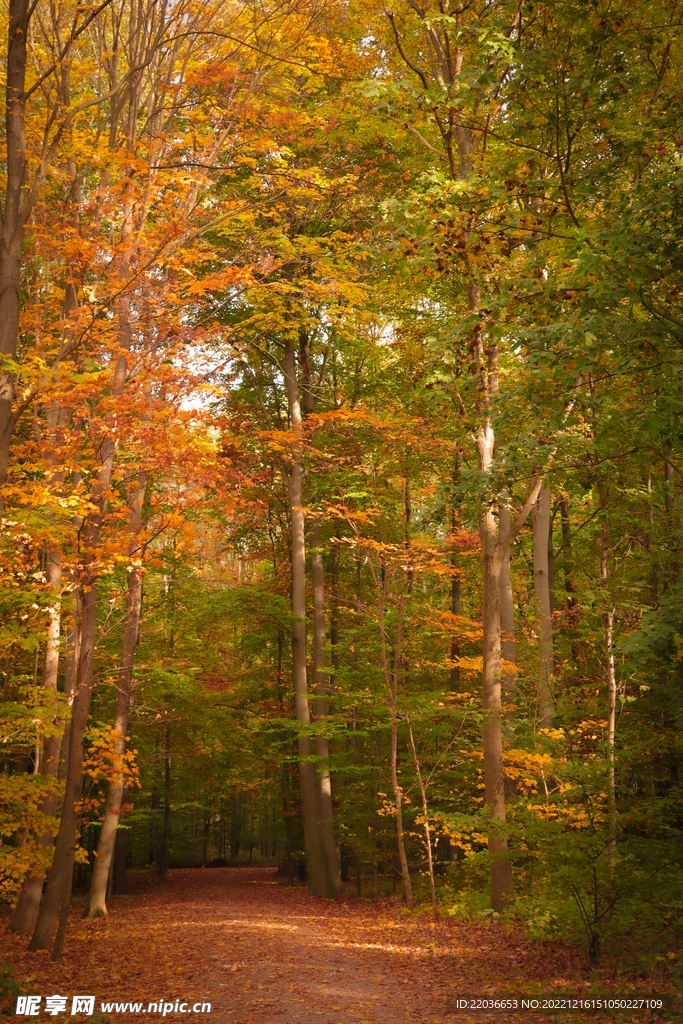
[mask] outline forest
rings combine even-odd
[[[2,5],[4,132],[0,149],[0,910],[6,938],[28,954],[68,960],[71,930],[103,917],[115,932],[117,900],[133,879],[146,886],[264,867],[292,899],[393,908],[402,921],[452,923],[580,958],[584,972],[612,969],[674,989],[683,981],[683,2],[673,0],[9,0]]]

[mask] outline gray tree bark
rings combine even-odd
[[[601,542],[601,577],[607,606],[604,617],[605,630],[606,674],[608,706],[608,820],[610,839],[610,862],[613,869],[615,861],[617,840],[616,799],[616,760],[615,753],[617,692],[614,647],[614,627],[615,613],[609,592],[609,525],[607,516],[608,492],[606,485],[599,488],[603,519]]]
[[[491,905],[494,910],[501,911],[514,895],[511,865],[508,855],[508,843],[503,831],[506,819],[501,696],[501,584],[503,559],[516,535],[530,513],[544,481],[539,478],[533,484],[525,504],[513,520],[507,533],[503,533],[492,506],[487,507],[482,517],[480,526],[483,569],[483,666],[482,673],[484,718],[483,741],[485,788],[485,799],[491,822],[488,840],[488,848],[490,857]],[[488,416],[480,427],[477,437],[477,445],[480,471],[485,474],[491,474],[495,447],[493,426]]]
[[[389,574],[385,571],[382,579],[378,579],[373,568],[378,599],[378,611],[380,638],[380,660],[390,707],[391,741],[390,768],[395,811],[397,845],[406,903],[409,908],[413,905],[412,887],[408,862],[405,847],[405,834],[403,822],[403,794],[398,775],[398,678],[403,639],[403,592],[398,598],[396,631],[393,646],[393,658],[390,666],[388,656],[385,612],[386,586]]]
[[[290,462],[286,472],[291,529],[292,596],[292,657],[295,709],[296,719],[303,728],[298,736],[299,770],[304,836],[308,873],[309,888],[312,894],[332,898],[335,894],[325,848],[311,740],[307,728],[310,724],[306,658],[306,623],[305,520],[302,502],[303,476],[302,450],[303,430],[294,345],[288,338],[285,342],[285,372],[290,418],[294,439],[291,447]]]
[[[142,524],[142,511],[147,483],[147,474],[141,471],[129,487],[130,530],[132,535],[129,547],[130,564],[128,571],[128,584],[123,638],[121,667],[118,679],[114,726],[115,732],[115,748],[117,755],[124,756],[126,749],[126,742],[133,696],[133,679],[134,657],[138,636],[142,599],[142,560],[139,548],[138,537]],[[109,875],[116,844],[116,837],[123,802],[125,782],[122,774],[109,784],[104,819],[99,839],[91,882],[87,917],[107,916],[106,898]]]
[[[503,554],[501,568],[501,618],[502,640],[502,659],[508,666],[516,666],[516,654],[514,606],[510,566],[511,550],[509,546]],[[509,534],[511,524],[510,511],[504,495],[499,504],[498,523],[501,536]],[[516,690],[516,676],[514,667],[502,670],[502,680],[503,688],[506,693],[511,694]]]
[[[462,600],[459,558],[455,543],[456,532],[458,520],[458,514],[455,504],[451,511],[451,521],[452,547],[450,560],[451,570],[451,612],[453,616],[459,617],[462,612]],[[460,668],[458,660],[461,653],[460,642],[455,632],[451,641],[450,658],[451,656],[450,686],[451,692],[456,693],[460,688]],[[457,477],[458,469],[458,463],[457,458],[454,470],[454,482]]]
[[[483,739],[485,798],[491,822],[488,838],[488,848],[490,860],[491,906],[499,913],[514,895],[511,865],[508,855],[508,841],[503,834],[506,817],[501,697],[501,631],[500,608],[502,566],[504,549],[499,542],[499,527],[493,509],[488,509],[482,517],[480,527],[483,568],[483,661],[482,678],[484,721],[483,726]],[[493,458],[494,438],[491,424],[485,424],[480,431],[478,441],[480,468],[489,473]]]
[[[540,491],[534,507],[533,523],[534,585],[536,599],[538,624],[539,671],[537,685],[539,712],[538,717],[541,728],[551,728],[554,710],[553,697],[554,664],[553,637],[548,550],[550,522],[550,487],[545,483]]]
[[[315,520],[312,527],[311,578],[313,594],[313,650],[315,702],[314,707],[315,720],[323,723],[329,712],[329,686],[325,671],[325,585],[320,522]],[[331,880],[335,892],[341,891],[340,857],[335,834],[331,779],[329,767],[329,744],[326,735],[318,733],[313,740],[317,762],[316,776],[318,787],[318,801],[323,839]],[[304,415],[310,415],[315,409],[316,401],[311,378],[309,339],[306,331],[302,328],[299,332],[299,354]]]
[[[323,723],[329,712],[329,691],[325,668],[325,641],[326,637],[325,620],[325,597],[324,570],[321,546],[322,542],[320,524],[316,520],[311,531],[312,546],[311,571],[313,590],[314,637],[313,651],[314,655],[314,708],[316,721]],[[334,831],[334,816],[329,761],[329,744],[326,736],[319,733],[315,737],[315,750],[318,766],[317,770],[319,791],[321,826],[331,881],[336,892],[341,891],[339,852]]]

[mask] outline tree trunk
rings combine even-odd
[[[96,579],[90,575],[82,597],[82,626],[79,665],[70,726],[65,794],[56,846],[51,867],[48,873],[46,891],[30,946],[31,950],[47,949],[50,945],[57,917],[61,910],[60,926],[52,958],[59,959],[70,904],[73,875],[73,868],[78,826],[77,804],[81,795],[83,748],[92,690],[96,616]],[[93,540],[93,531],[91,527],[89,541]]]
[[[309,888],[312,894],[327,897],[335,896],[324,844],[315,771],[312,759],[311,740],[306,730],[310,723],[307,682],[306,649],[305,538],[305,522],[302,501],[303,468],[302,463],[302,420],[299,400],[294,347],[288,338],[285,343],[285,371],[291,424],[295,439],[291,449],[291,462],[287,474],[288,493],[291,529],[292,600],[292,654],[295,712],[297,721],[302,728],[298,740],[300,787]]]
[[[533,514],[534,585],[538,619],[539,671],[537,688],[539,707],[539,725],[543,728],[551,728],[554,710],[552,696],[554,672],[553,640],[549,574],[548,543],[550,523],[550,487],[544,484],[538,495]]]
[[[405,836],[402,813],[402,790],[398,778],[398,747],[397,714],[394,701],[391,711],[391,769],[392,789],[394,797],[396,822],[396,836],[406,904],[410,909],[413,905],[412,887],[405,846]]]
[[[131,703],[132,705],[134,655],[138,637],[142,595],[142,559],[137,540],[142,524],[142,510],[147,482],[147,474],[140,472],[129,491],[130,527],[132,536],[129,548],[130,559],[122,649],[121,669],[119,674],[114,726],[116,755],[122,757],[125,753]],[[116,845],[116,838],[123,800],[125,784],[124,776],[120,775],[109,784],[104,821],[100,833],[90,888],[89,906],[87,912],[88,917],[107,916],[106,904],[107,882]]]
[[[569,612],[573,612],[578,607],[575,595],[576,589],[573,576],[572,543],[568,501],[564,498],[560,503],[562,538],[563,559],[566,601],[566,607]]]
[[[382,579],[374,578],[378,597],[378,611],[380,638],[380,660],[390,707],[391,735],[391,779],[395,810],[397,843],[406,903],[409,908],[413,906],[412,888],[408,863],[405,848],[405,837],[402,813],[402,791],[398,777],[398,675],[402,646],[403,602],[402,594],[397,609],[396,634],[394,644],[393,664],[390,669],[388,658],[385,613],[385,591],[387,574],[382,566]]]
[[[73,625],[67,630],[65,638],[65,650],[64,685],[70,711],[73,705],[73,701],[76,689],[80,659],[82,628],[82,603],[80,594],[77,588],[73,590]],[[67,756],[69,748],[71,724],[70,714],[67,719],[61,743],[58,770],[58,777],[60,781],[66,779],[67,769]]]
[[[655,529],[652,499],[652,474],[648,471],[645,482],[647,493],[647,512],[648,528],[645,534],[644,545],[650,559],[651,566],[650,573],[650,581],[651,607],[656,608],[658,604],[659,588],[659,570],[657,552],[655,545]]]
[[[606,675],[608,699],[608,821],[610,840],[610,865],[614,868],[617,834],[616,812],[615,757],[616,717],[616,700],[617,694],[614,649],[614,613],[609,592],[609,528],[607,518],[607,505],[608,495],[606,487],[600,487],[600,497],[603,514],[603,522],[601,542],[601,577],[607,603],[605,620]]]
[[[674,467],[671,442],[667,441],[664,446],[664,492],[665,508],[670,537],[670,564],[671,570],[669,584],[672,585],[676,583],[679,577],[680,569],[678,559],[678,552],[674,520],[675,498],[675,471]]]
[[[502,555],[501,572],[501,598],[502,659],[506,664],[502,670],[502,683],[504,691],[508,694],[514,693],[516,689],[516,653],[513,592],[512,590],[510,568],[511,548],[509,545]],[[501,536],[509,534],[511,524],[509,508],[503,495],[499,505],[499,531]]]
[[[508,855],[508,842],[502,831],[506,819],[501,700],[501,633],[500,610],[501,580],[503,553],[498,542],[498,526],[493,510],[489,508],[482,518],[481,529],[483,568],[483,706],[484,714],[483,739],[485,798],[491,822],[488,838],[491,886],[491,906],[499,913],[513,897],[513,885],[511,865]],[[483,436],[482,445],[483,450],[493,449],[492,443]]]
[[[339,664],[338,644],[339,638],[339,576],[340,544],[335,542],[332,544],[331,561],[331,580],[330,591],[331,595],[330,608],[330,640],[332,673],[328,689],[333,695]],[[337,537],[332,539],[336,541]]]
[[[230,828],[229,851],[229,858],[231,862],[236,862],[239,857],[241,847],[242,825],[242,807],[240,794],[232,794],[230,800]]]
[[[461,614],[461,583],[458,553],[455,544],[458,512],[454,504],[451,513],[451,524],[452,546],[450,561],[451,567],[451,613],[458,618]],[[458,634],[454,632],[451,642],[450,656],[451,660],[450,681],[450,688],[452,693],[457,693],[460,688],[460,671],[459,660],[461,652]],[[457,460],[454,471],[454,483],[458,472],[458,465]]]
[[[415,767],[422,805],[423,819],[430,885],[430,891],[433,915],[437,918],[437,908],[431,834],[428,817],[428,806],[426,788],[423,780],[410,718],[407,716],[410,743]]]
[[[29,210],[26,183],[27,171],[25,133],[25,82],[30,4],[27,0],[10,0],[5,94],[6,168],[4,203],[0,220],[0,356],[16,358],[19,323],[22,255],[24,227]],[[0,372],[0,487],[7,479],[10,443],[16,419],[13,409],[14,377],[10,371]]]
[[[50,606],[43,680],[43,686],[56,692],[58,679],[61,609],[61,549],[52,545],[47,551],[47,576],[54,603]],[[12,915],[10,929],[23,935],[31,933],[35,927],[44,883],[44,873],[37,875],[30,875],[25,879],[19,899]],[[42,774],[58,778],[62,735],[44,738],[41,762],[38,768]],[[41,812],[47,816],[54,816],[57,809],[57,796],[49,796],[42,803]],[[46,832],[39,839],[39,846],[48,847],[52,842],[52,832]]]
[[[164,770],[164,805],[162,838],[159,862],[159,872],[162,883],[167,881],[170,864],[170,830],[171,808],[171,730],[168,724],[165,731]]]
[[[483,740],[485,799],[490,821],[488,844],[492,908],[499,913],[514,896],[511,865],[508,855],[508,841],[503,833],[506,816],[505,803],[505,780],[502,755],[503,747],[501,692],[501,584],[503,559],[512,542],[512,526],[507,534],[503,535],[492,506],[487,503],[480,520],[483,577],[482,642]],[[481,423],[477,435],[478,470],[487,477],[492,471],[495,449],[495,434],[490,415],[491,402],[498,390],[498,353],[495,344],[487,353],[484,349],[483,329],[479,324],[475,330],[472,343],[472,354],[481,393],[480,404]],[[468,301],[471,311],[479,307],[479,293],[476,287],[468,286]]]
[[[551,621],[556,609],[556,597],[555,593],[556,581],[556,563],[554,545],[554,516],[552,512],[549,516],[548,551],[548,573],[549,601]],[[558,671],[554,667],[554,675]],[[557,655],[554,650],[554,657]]]
[[[614,649],[614,610],[610,607],[605,615],[606,631],[607,674],[608,698],[608,757],[609,761],[608,782],[608,815],[612,849],[616,851],[616,794],[615,761],[616,709],[616,700],[617,694]]]
[[[320,524],[317,520],[312,527],[312,545],[311,570],[313,589],[314,635],[314,683],[315,701],[314,705],[316,721],[323,723],[328,714],[328,687],[325,671],[325,640],[324,573]],[[329,762],[329,744],[326,736],[318,734],[315,738],[315,750],[318,763],[317,767],[321,824],[329,871],[333,887],[337,893],[341,890],[338,846],[334,832],[333,808]]]
[[[127,872],[128,848],[127,843],[127,829],[117,829],[114,857],[113,874],[113,892],[117,895],[128,895]]]
[[[325,590],[320,523],[316,519],[312,528],[311,574],[313,594],[313,624],[314,690],[315,695],[314,710],[316,720],[322,721],[328,714],[328,685],[325,673]],[[322,835],[331,883],[336,893],[341,889],[339,852],[334,831],[334,818],[329,761],[329,744],[326,736],[317,734],[314,741],[317,762],[318,806]],[[303,328],[299,332],[299,353],[304,414],[308,415],[315,410],[315,396],[312,388],[310,362],[309,341],[307,332]]]
[[[282,807],[285,830],[285,860],[288,884],[292,886],[293,882],[292,846],[291,837],[291,829],[289,803],[288,797],[289,791],[289,776],[287,768],[283,766],[280,773],[281,785],[281,795]]]

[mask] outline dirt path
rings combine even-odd
[[[499,996],[539,980],[545,990],[578,974],[578,964],[562,960],[563,954],[524,943],[512,942],[501,926],[433,925],[428,918],[407,915],[400,906],[348,898],[332,903],[308,897],[304,891],[277,884],[272,869],[173,870],[165,886],[148,877],[138,878],[130,895],[112,899],[109,919],[86,922],[73,912],[62,962],[53,965],[46,954],[26,954],[26,942],[7,932],[5,921],[0,936],[0,959],[14,964],[24,992],[70,996],[67,1015],[42,1018],[66,1022],[74,994],[96,994],[98,1010],[104,1001],[168,1002],[211,1003],[210,1017],[170,1012],[167,1019],[226,1024],[440,1024],[472,1021],[476,1024],[560,1023],[560,1016],[503,1013],[470,1015],[456,1010],[455,999],[465,994]],[[108,1012],[111,1022],[160,1020],[154,1011],[141,1012]]]

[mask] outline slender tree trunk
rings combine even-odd
[[[314,634],[314,667],[315,719],[323,723],[328,714],[328,687],[325,672],[325,644],[324,571],[321,546],[322,542],[320,524],[316,521],[311,530],[312,540],[311,571],[313,588]],[[318,734],[315,738],[321,822],[324,843],[332,885],[338,893],[341,889],[341,883],[339,863],[339,852],[334,831],[332,794],[329,766],[329,744],[326,736]]]
[[[290,816],[288,794],[289,796],[289,775],[286,767],[282,767],[281,772],[281,792],[282,806],[285,830],[285,860],[287,871],[287,877],[289,886],[293,884],[293,875],[292,852]]]
[[[302,439],[302,421],[296,374],[295,350],[290,339],[285,341],[285,370],[291,423],[295,438],[291,451],[291,463],[288,468],[287,477],[291,530],[292,596],[292,647],[295,712],[298,723],[306,729],[310,723],[306,661],[305,521],[302,503],[303,470],[301,449]],[[309,887],[312,894],[330,898],[335,895],[324,844],[316,778],[309,735],[301,729],[298,740],[300,786]]]
[[[652,474],[648,471],[645,482],[647,491],[647,512],[648,528],[645,535],[645,548],[651,561],[650,582],[651,604],[653,608],[657,608],[659,592],[659,569],[657,555],[655,548],[655,535],[654,516],[652,500]]]
[[[170,865],[170,831],[171,809],[171,727],[167,724],[165,732],[164,767],[164,801],[163,826],[159,868],[160,877],[162,882],[167,882]]]
[[[608,698],[608,819],[610,838],[610,861],[613,869],[615,860],[617,832],[616,809],[615,747],[616,727],[616,700],[617,694],[614,649],[614,613],[609,593],[609,527],[607,519],[607,488],[603,486],[600,490],[601,505],[603,510],[603,523],[601,541],[601,577],[608,605],[605,615],[606,675]]]
[[[142,599],[142,560],[138,545],[138,537],[142,524],[142,510],[147,482],[147,474],[140,472],[129,490],[130,528],[132,536],[129,548],[130,559],[122,649],[121,669],[119,674],[114,726],[116,755],[121,757],[125,754],[130,712],[133,694],[133,673],[135,648],[137,643]],[[88,917],[107,916],[106,904],[107,882],[115,849],[117,832],[123,801],[125,783],[124,776],[120,775],[109,784],[104,821],[100,833],[90,888],[89,906],[87,912]]]
[[[571,527],[568,501],[564,498],[560,503],[562,539],[562,559],[565,587],[565,604],[573,667],[579,663],[580,651],[577,641],[576,629],[579,611],[574,574]]]
[[[53,603],[50,607],[43,678],[43,687],[56,692],[58,677],[61,610],[61,550],[55,546],[49,546],[47,554],[47,564],[46,568],[48,583],[53,595]],[[12,930],[22,934],[32,933],[36,923],[44,881],[44,873],[36,875],[30,875],[25,879],[19,899],[12,916],[10,926]],[[44,737],[41,762],[37,767],[41,774],[58,778],[62,735]],[[57,796],[51,795],[43,801],[41,812],[47,816],[54,816],[57,809]],[[39,839],[39,846],[48,847],[52,842],[52,832],[46,832]]]
[[[556,582],[556,565],[553,534],[554,530],[554,516],[552,512],[549,517],[548,552],[548,573],[549,601],[551,621],[556,609],[556,596],[555,592]],[[557,655],[554,650],[554,657]],[[556,674],[556,667],[553,672]]]
[[[65,792],[59,830],[52,864],[48,873],[46,890],[30,946],[30,950],[47,949],[50,945],[56,921],[61,909],[60,926],[53,954],[54,960],[59,958],[69,910],[73,877],[73,869],[78,827],[77,804],[81,795],[83,748],[92,688],[96,623],[96,579],[90,575],[82,597],[82,626],[78,674],[71,716]],[[92,528],[89,539],[93,539]]]
[[[398,777],[398,744],[397,713],[393,705],[391,711],[391,775],[396,817],[396,832],[398,852],[406,904],[411,909],[413,905],[412,887],[405,846],[405,835],[402,811],[402,791]]]
[[[505,781],[503,767],[503,751],[500,660],[501,656],[500,594],[501,590],[502,552],[498,542],[498,526],[492,509],[483,515],[481,527],[483,570],[483,702],[484,715],[483,736],[485,798],[491,821],[488,839],[491,883],[491,905],[499,913],[513,897],[513,885],[507,838],[502,833],[506,818],[505,799]]]
[[[76,588],[72,592],[73,604],[73,623],[67,631],[65,638],[65,651],[64,684],[69,710],[69,716],[66,722],[61,744],[58,771],[58,779],[65,780],[67,772],[67,757],[69,748],[71,724],[71,712],[76,689],[80,656],[82,629],[82,605],[80,591]]]
[[[502,671],[502,683],[504,691],[508,694],[514,693],[516,689],[516,675],[515,671],[516,657],[514,606],[510,569],[511,548],[507,547],[503,554],[501,566],[501,618],[502,640],[502,659],[506,664]],[[499,531],[501,536],[509,534],[511,523],[509,509],[504,495],[499,504]]]
[[[390,707],[391,735],[391,778],[395,809],[397,844],[406,903],[409,908],[413,906],[412,888],[406,852],[402,810],[402,790],[398,777],[398,672],[402,643],[403,594],[401,596],[397,610],[397,620],[393,662],[391,669],[388,661],[385,613],[385,590],[387,575],[384,571],[382,579],[374,578],[378,596],[378,610],[380,637],[380,653],[381,665]]]
[[[241,794],[232,794],[230,800],[230,861],[237,861],[241,849],[242,827],[242,807]]]
[[[325,586],[320,523],[317,519],[312,527],[311,577],[313,594],[313,634],[314,690],[315,695],[314,710],[316,721],[323,722],[329,711],[328,693],[329,689],[325,673]],[[336,893],[341,890],[339,850],[334,832],[334,818],[329,760],[329,744],[326,735],[316,734],[314,744],[317,763],[318,808],[323,842],[332,886]],[[314,411],[316,402],[311,379],[309,340],[307,332],[302,328],[299,332],[299,354],[304,415],[309,415]]]
[[[548,543],[550,520],[550,487],[546,484],[540,490],[533,514],[534,587],[536,598],[538,622],[539,670],[537,686],[539,709],[539,723],[542,728],[551,728],[554,711],[552,697],[554,669],[553,641],[549,578]]]
[[[61,623],[61,549],[55,545],[49,545],[47,552],[47,561],[46,572],[49,586],[53,596],[53,602],[49,609],[49,616],[43,680],[44,687],[56,692],[58,679]],[[56,774],[57,766],[55,762],[54,769],[49,774]],[[54,756],[51,751],[50,760],[54,760]]]
[[[431,834],[428,816],[428,806],[426,790],[423,780],[412,728],[409,716],[407,716],[409,736],[421,799],[423,815],[423,826],[425,834],[425,842],[427,855],[433,916],[437,918],[437,908]]]
[[[670,580],[673,585],[679,578],[680,570],[677,545],[675,540],[676,534],[674,528],[675,491],[675,473],[671,441],[666,441],[664,448],[664,495],[666,516],[671,538],[671,567]]]
[[[514,709],[512,705],[517,688],[516,675],[516,653],[514,607],[510,565],[511,561],[511,544],[502,551],[500,596],[501,608],[501,648],[502,658],[501,669],[502,699],[508,707],[502,707],[504,740],[512,742],[514,738],[513,725]],[[498,527],[499,537],[506,536],[510,533],[511,519],[507,495],[503,493],[498,506]],[[506,777],[504,781],[506,797],[517,796],[517,787],[514,779]]]
[[[202,868],[206,867],[208,863],[208,854],[210,838],[210,811],[204,811],[203,817],[202,850]]]
[[[339,669],[339,655],[338,651],[339,633],[339,575],[340,547],[339,543],[333,542],[331,551],[330,620],[330,640],[332,673],[330,677],[329,689],[330,693],[334,694],[337,673]],[[333,538],[334,541],[338,538]]]
[[[616,709],[616,700],[617,694],[614,649],[614,609],[610,608],[606,613],[605,619],[606,625],[607,680],[608,688],[608,755],[609,759],[608,782],[608,810],[612,849],[616,851],[616,794],[615,761]]]
[[[451,529],[452,545],[450,561],[451,567],[451,612],[453,616],[462,616],[461,578],[458,553],[455,543],[457,524],[457,510],[454,505],[451,511]],[[457,635],[454,631],[451,643],[450,656],[451,660],[450,681],[451,692],[456,693],[460,688],[460,671],[459,660],[461,652],[460,643]],[[454,473],[454,479],[458,472],[458,465],[456,461]]]
[[[572,543],[568,501],[564,498],[560,503],[563,557],[566,601],[566,608],[572,614],[577,606],[575,594],[576,590],[573,573]]]

